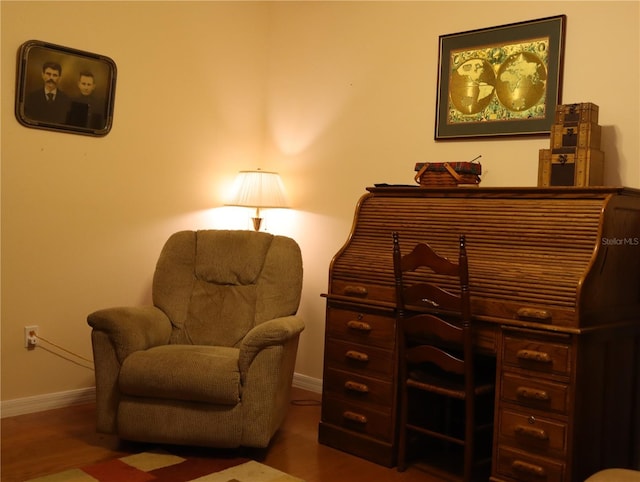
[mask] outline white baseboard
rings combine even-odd
[[[0,414],[1,418],[33,413],[95,401],[95,387],[80,389],[34,396],[17,399],[2,401],[0,407]]]
[[[293,387],[304,389],[316,393],[322,393],[322,379],[313,378],[305,375],[294,373],[292,384]]]
[[[38,412],[81,404],[95,401],[95,387],[94,387],[40,395],[4,401],[0,402],[0,417],[2,418]],[[299,374],[295,372],[292,385],[297,388],[308,390],[317,393],[322,393],[322,380]]]

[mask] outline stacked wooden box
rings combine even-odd
[[[601,127],[598,123],[598,106],[592,103],[558,105],[555,114],[555,122],[551,128],[551,144],[550,149],[540,149],[539,157],[538,186],[594,186],[603,185],[604,169],[604,153],[600,150],[601,134]]]

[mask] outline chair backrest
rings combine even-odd
[[[436,253],[428,244],[419,243],[406,255],[401,255],[399,233],[393,232],[393,256],[399,329],[401,366],[428,363],[434,364],[442,370],[466,377],[466,381],[471,387],[473,383],[473,340],[471,330],[471,314],[468,267],[465,236],[459,236],[459,259],[456,263]],[[456,293],[442,287],[440,280],[453,277]],[[419,271],[419,277],[414,277],[415,281],[412,285],[406,282],[406,273]]]
[[[295,241],[287,237],[252,231],[202,230],[198,231],[183,231],[173,234],[164,245],[156,266],[153,282],[153,303],[167,314],[173,325],[172,343],[230,346],[236,346],[250,329],[263,322],[274,318],[296,314],[299,305],[302,286],[302,260],[299,247]]]

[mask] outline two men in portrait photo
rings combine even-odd
[[[97,129],[104,127],[105,100],[97,97],[95,93],[96,81],[93,73],[88,70],[82,70],[77,74],[76,89],[75,93],[68,93],[62,90],[60,85],[63,73],[61,64],[53,61],[47,61],[42,64],[41,76],[43,81],[40,87],[26,94],[24,102],[24,112],[27,117],[35,121]]]

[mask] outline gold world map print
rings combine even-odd
[[[450,55],[450,69],[447,123],[452,124],[533,119],[544,119],[546,114],[547,75],[549,66],[549,37],[543,37],[510,44],[496,44],[465,50],[451,50]]]

